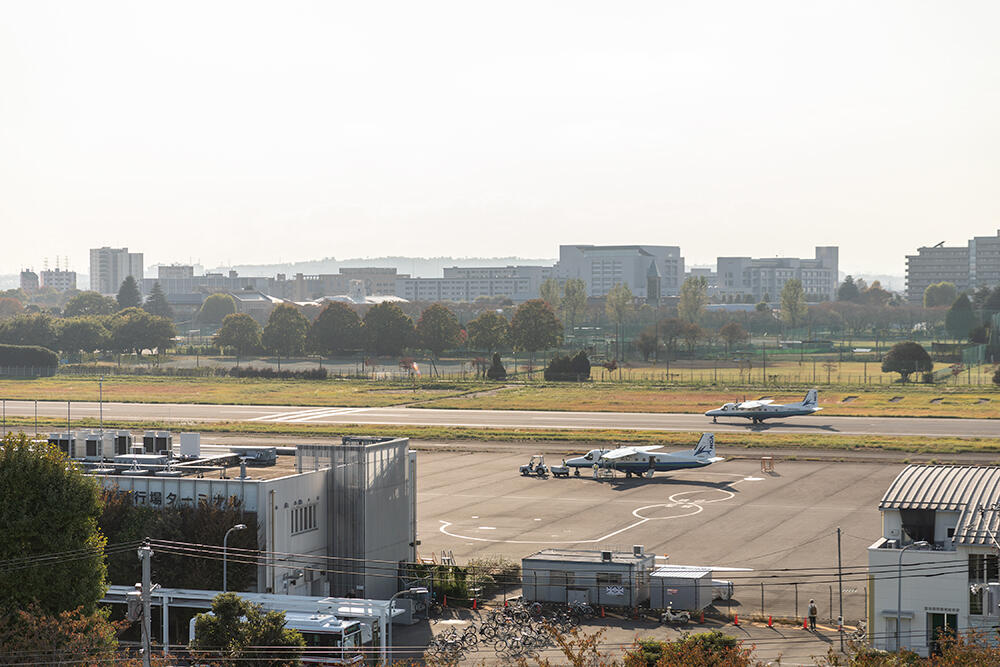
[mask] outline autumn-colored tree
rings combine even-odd
[[[80,609],[51,613],[35,602],[30,602],[22,609],[11,609],[0,613],[0,657],[4,665],[53,665],[71,664],[83,667],[95,667],[99,665],[126,665],[131,663],[118,653],[117,633],[129,623],[108,621],[107,611],[98,611],[87,614]]]
[[[726,343],[726,354],[728,356],[733,345],[748,339],[749,335],[740,323],[735,321],[729,321],[719,329],[719,334]]]
[[[510,328],[508,321],[503,315],[492,310],[485,310],[467,324],[468,342],[473,349],[484,350],[491,353],[505,347],[509,344]]]

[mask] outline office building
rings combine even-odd
[[[929,285],[944,282],[953,283],[959,292],[987,287],[992,288],[1000,285],[1000,229],[995,236],[974,237],[963,246],[945,246],[943,242],[931,247],[920,247],[915,255],[906,255],[906,293],[908,300],[914,303],[922,303],[925,290]]]
[[[20,272],[20,281],[19,283],[20,289],[29,294],[38,291],[40,284],[39,275],[30,269],[25,269]]]
[[[554,267],[530,266],[486,267],[452,267],[444,269],[442,278],[412,278],[405,275],[397,277],[395,295],[410,301],[439,301],[472,302],[481,297],[494,299],[507,298],[518,303],[539,297],[541,283],[554,276]]]
[[[90,250],[90,290],[106,295],[117,295],[122,282],[129,276],[134,277],[141,290],[143,283],[143,254],[129,252],[128,248],[117,248],[103,247]]]
[[[659,298],[678,295],[684,276],[684,261],[678,246],[634,245],[606,246],[584,245],[561,245],[558,262],[555,268],[558,279],[562,282],[571,279],[583,279],[588,297],[604,297],[617,284],[626,284],[637,299]],[[660,294],[649,295],[648,284],[651,264],[655,264],[660,279]]]
[[[734,300],[759,302],[766,300],[773,303],[779,300],[781,292],[788,281],[794,279],[801,281],[808,301],[817,302],[835,300],[839,281],[839,248],[835,246],[815,247],[815,258],[781,258],[717,257],[716,286],[714,293]]]

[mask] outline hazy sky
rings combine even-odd
[[[718,255],[812,255],[814,245],[840,244],[842,269],[903,273],[903,255],[922,245],[997,233],[1000,144],[1000,2],[845,1],[531,2],[133,2],[0,0],[0,274],[68,254],[74,268],[86,273],[88,247],[123,244],[146,255],[146,264],[194,259],[207,266],[336,256],[423,255],[556,257],[558,243],[640,243],[680,245],[688,264],[710,262]]]

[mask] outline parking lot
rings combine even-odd
[[[717,572],[715,577],[734,580],[737,590],[732,603],[717,603],[719,612],[782,617],[802,617],[810,597],[819,604],[821,620],[837,617],[837,526],[841,527],[845,617],[848,621],[864,617],[866,548],[882,534],[878,501],[903,464],[779,461],[773,473],[762,473],[759,459],[724,461],[703,469],[658,474],[651,480],[620,477],[610,481],[596,481],[589,476],[565,479],[521,477],[517,467],[528,459],[525,454],[508,452],[424,452],[418,456],[418,533],[421,556],[451,551],[460,565],[475,557],[499,554],[515,560],[548,546],[591,549],[628,549],[637,544],[675,564],[754,569],[750,572]]]

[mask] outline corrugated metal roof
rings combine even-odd
[[[955,545],[994,545],[989,533],[997,534],[1000,530],[1000,466],[989,466],[909,465],[896,478],[886,492],[879,504],[879,510],[920,509],[960,512],[953,541]]]

